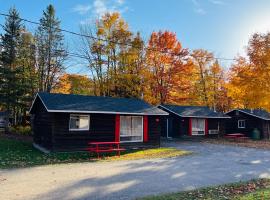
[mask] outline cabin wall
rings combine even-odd
[[[34,106],[32,110],[31,117],[31,122],[33,134],[33,138],[34,142],[35,143],[39,145],[48,149],[51,149],[52,145],[52,118],[53,116],[50,112],[49,114],[39,98],[37,98]]]
[[[69,131],[69,123],[70,113],[54,113],[53,138],[53,151],[82,150],[86,148],[88,142],[103,141],[115,141],[115,115],[111,114],[90,114],[90,127],[89,131]],[[132,148],[146,148],[160,145],[160,135],[162,131],[161,126],[162,117],[156,116],[148,116],[148,142],[135,142],[121,143],[121,147]]]
[[[208,120],[208,130],[219,130],[219,135],[224,135],[225,133],[225,127],[226,121],[227,119],[211,118],[206,119]],[[211,134],[208,135],[211,136]]]
[[[80,150],[87,147],[87,143],[93,141],[91,142],[97,141],[95,142],[102,141],[115,141],[115,115],[95,114],[90,114],[90,123],[89,130],[85,131],[69,131],[69,125],[70,113],[54,113],[53,139],[53,149],[57,151],[60,150]],[[80,113],[75,113],[78,114]]]
[[[252,135],[252,131],[256,128],[260,131],[261,135],[261,138],[264,138],[263,129],[264,120],[258,118],[241,112],[233,111],[227,114],[228,115],[232,118],[226,121],[226,133],[242,133],[249,137],[253,136]],[[238,120],[245,120],[245,123],[246,127],[244,128],[238,128]]]
[[[165,120],[164,119],[161,124],[162,126],[162,135],[163,137],[167,137],[167,122],[166,120],[168,120],[168,136],[171,137],[175,138],[189,135],[189,122],[190,118],[186,117],[181,117],[169,111],[167,111],[164,109],[162,109],[169,113],[169,117],[168,115]],[[208,121],[208,130],[214,129],[212,130],[218,130],[219,128],[219,134],[221,134],[221,135],[225,133],[225,123],[226,119],[213,118],[209,118]]]

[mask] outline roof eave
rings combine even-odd
[[[224,114],[227,114],[231,112],[236,111],[237,111],[247,114],[251,116],[255,116],[254,117],[262,119],[268,121],[270,120],[269,118],[266,118],[255,115],[251,113],[246,112],[242,110],[237,109],[233,109],[229,111]]]
[[[219,118],[217,119],[221,118],[222,120],[222,118],[226,119],[230,119],[232,117],[226,116],[222,117],[218,117],[204,116],[191,116],[181,115],[171,110],[166,107],[162,106],[164,105],[158,105],[168,111],[173,113],[179,116],[179,117],[194,118]]]
[[[38,96],[41,101],[43,105],[47,111],[48,112],[49,112],[47,107],[45,103],[43,101],[39,94],[38,92],[35,97],[29,110],[30,115],[31,113],[31,111]]]
[[[106,114],[118,114],[135,115],[147,115],[151,116],[149,115],[158,116],[164,116],[162,115],[166,116],[170,114],[166,113],[144,113],[128,112],[121,112],[105,111],[93,111],[77,110],[49,110],[51,109],[47,110],[48,112],[63,113],[89,113]]]

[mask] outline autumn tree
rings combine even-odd
[[[270,84],[269,80],[270,76],[270,32],[263,34],[256,33],[250,38],[249,43],[247,49],[247,58],[239,57],[233,64],[230,70],[229,82],[228,87],[229,92],[229,96],[232,100],[233,104],[233,107],[252,108],[262,108],[270,110],[270,105],[269,101],[270,97]]]
[[[208,95],[209,91],[207,80],[208,75],[210,66],[212,65],[214,61],[214,54],[202,49],[197,49],[199,50],[194,50],[191,55],[191,56],[193,60],[194,67],[197,69],[193,77],[197,79],[197,82],[195,88],[195,92],[199,100],[198,101],[198,102],[202,102],[202,104],[209,106],[209,99]]]
[[[153,32],[150,37],[148,43],[146,55],[145,84],[146,89],[145,92],[145,99],[149,102],[156,104],[161,103],[165,103],[169,102],[173,96],[172,90],[176,85],[180,77],[179,75],[185,71],[186,63],[186,58],[188,51],[182,47],[181,43],[177,39],[176,34],[168,31]]]
[[[52,91],[54,93],[73,94],[92,95],[94,95],[93,88],[93,84],[92,80],[87,77],[83,75],[73,74],[65,74],[60,77],[58,82],[55,87]]]
[[[91,74],[95,89],[94,88],[95,95],[108,96],[118,96],[129,97],[131,96],[136,97],[140,96],[140,87],[139,89],[140,80],[139,75],[142,64],[143,42],[139,34],[134,35],[129,29],[127,24],[121,17],[119,13],[107,13],[99,19],[98,18],[95,28],[93,29],[87,25],[81,26],[81,33],[85,35],[90,35],[90,37],[82,37],[79,52],[81,54],[86,58]]]

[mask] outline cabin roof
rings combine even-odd
[[[270,120],[270,113],[263,109],[234,109],[226,113],[227,114],[237,110],[241,112],[255,117],[266,120]]]
[[[30,109],[30,114],[34,104],[37,98],[41,98],[40,99],[48,112],[62,112],[77,113],[75,112],[82,113],[95,113],[116,114],[126,114],[149,115],[168,115],[168,113],[156,107],[150,105],[144,101],[139,99],[133,98],[116,98],[112,97],[90,96],[82,95],[64,94],[60,94],[39,92],[36,97]]]
[[[160,105],[160,107],[167,111],[171,112],[181,117],[185,117],[204,118],[230,118],[230,117],[222,113],[213,111],[209,107],[203,106],[187,106],[175,105],[164,104]]]

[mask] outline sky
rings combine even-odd
[[[130,29],[135,32],[139,31],[144,39],[147,40],[153,31],[168,30],[176,33],[179,40],[183,47],[191,50],[201,48],[208,50],[214,53],[216,57],[229,58],[233,58],[238,55],[244,55],[246,46],[251,35],[256,32],[265,32],[270,31],[270,0],[61,0],[23,0],[0,0],[0,13],[7,13],[10,7],[15,6],[19,12],[21,17],[34,21],[38,21],[42,15],[42,11],[50,4],[54,5],[56,10],[56,14],[61,21],[61,27],[70,31],[79,32],[80,25],[87,24],[93,24],[97,18],[106,12],[120,12],[125,21],[129,24]],[[68,72],[73,73],[87,73],[87,70],[75,60],[71,60],[69,64]],[[78,40],[77,36],[65,34],[66,42],[68,46],[69,50],[76,49]],[[31,31],[35,30],[37,26],[26,23],[26,27]],[[228,67],[231,61],[220,60],[221,64]],[[0,16],[0,24],[3,24],[5,18]]]

